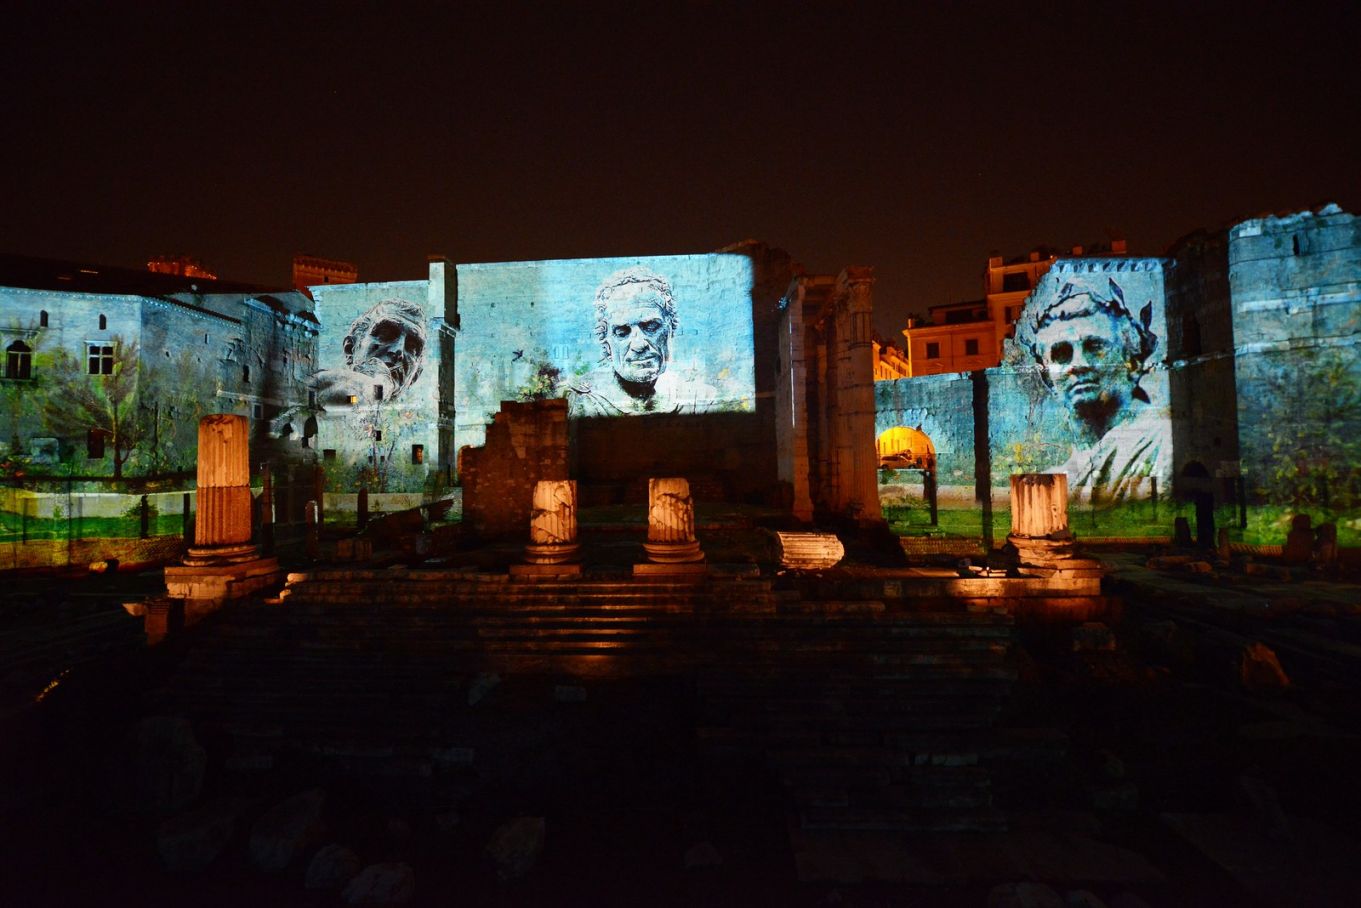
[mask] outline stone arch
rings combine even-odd
[[[908,469],[925,469],[934,470],[936,450],[931,438],[919,427],[895,426],[880,433],[876,440],[876,447],[881,467]]]

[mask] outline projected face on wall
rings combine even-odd
[[[754,263],[746,254],[715,254],[461,264],[457,268],[458,354],[454,359],[455,447],[483,443],[487,424],[503,402],[564,397],[572,419],[608,419],[638,415],[752,412],[756,409],[753,316]]]
[[[396,399],[419,378],[423,367],[426,338],[425,318],[422,308],[409,300],[387,299],[376,304],[353,321],[341,344],[347,368],[321,371],[313,377],[312,384],[318,393],[318,400],[323,409]]]
[[[710,399],[714,388],[699,381],[679,382],[666,373],[671,360],[671,341],[680,326],[671,285],[667,278],[643,266],[634,266],[614,272],[601,283],[594,296],[594,332],[604,354],[599,365],[583,379],[572,383],[567,393],[573,416],[603,416],[639,413],[675,413],[693,411],[697,399]]]
[[[1153,488],[1148,480],[1169,481],[1171,449],[1166,417],[1148,406],[1151,397],[1142,386],[1158,339],[1151,329],[1152,302],[1146,303],[1137,319],[1126,306],[1124,292],[1115,279],[1108,279],[1105,292],[1066,282],[1052,302],[1040,306],[1029,320],[1029,347],[1046,384],[1063,403],[1080,443],[1064,467],[1070,477],[1070,487],[1096,500],[1109,502],[1148,495]]]

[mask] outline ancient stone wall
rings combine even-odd
[[[1228,230],[1228,255],[1236,364],[1235,371],[1243,478],[1254,502],[1287,505],[1331,519],[1354,520],[1361,507],[1361,271],[1361,220],[1331,204],[1317,211],[1243,221]]]
[[[1173,251],[1174,261],[1167,280],[1169,385],[1175,461],[1174,492],[1185,499],[1207,492],[1223,502],[1233,503],[1239,469],[1238,428],[1233,352],[1233,321],[1230,295],[1227,236],[1223,230],[1198,233],[1181,241]]]
[[[504,402],[487,429],[485,445],[464,447],[459,453],[463,491],[463,521],[480,539],[528,538],[534,487],[541,480],[568,480],[567,401],[560,399],[530,402]]]

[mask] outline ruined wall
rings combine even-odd
[[[533,490],[537,481],[568,479],[567,402],[561,398],[529,402],[504,402],[486,430],[484,445],[466,447],[459,452],[463,490],[463,521],[477,536],[484,539],[528,537]]]
[[[1251,514],[1251,521],[1274,523],[1289,516],[1277,514],[1273,507],[1311,513],[1317,521],[1335,520],[1344,539],[1361,531],[1361,223],[1332,204],[1314,212],[1247,220],[1228,231],[1229,282],[1231,289],[1241,455],[1244,480],[1253,501],[1269,507]]]

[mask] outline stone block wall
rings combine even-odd
[[[1243,476],[1249,495],[1258,502],[1288,505],[1323,516],[1353,520],[1361,505],[1361,220],[1331,204],[1315,211],[1243,221],[1228,230],[1228,253],[1236,365],[1235,374]]]
[[[463,491],[463,522],[481,539],[527,538],[534,485],[541,480],[568,480],[567,400],[559,399],[529,402],[503,402],[486,431],[486,442],[480,447],[466,446],[459,453]]]

